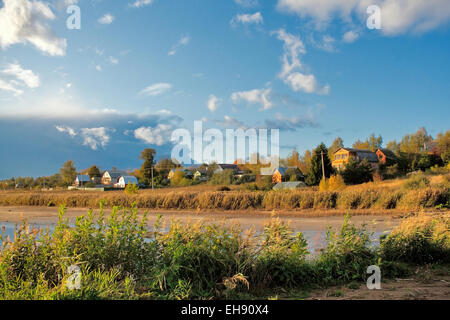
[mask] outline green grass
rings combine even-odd
[[[52,233],[48,230],[35,230],[24,224],[17,229],[14,239],[1,239],[0,268],[0,299],[249,299],[261,297],[276,297],[295,292],[297,298],[305,297],[310,290],[327,286],[365,284],[367,266],[375,264],[380,266],[384,277],[402,276],[410,272],[410,264],[438,263],[448,267],[449,245],[449,222],[447,218],[439,218],[436,223],[420,217],[412,217],[421,221],[407,222],[384,239],[380,248],[372,247],[370,240],[371,233],[363,227],[355,227],[348,216],[339,231],[327,230],[327,245],[319,255],[311,258],[303,235],[295,232],[286,224],[275,218],[266,224],[262,233],[243,232],[236,224],[230,227],[218,225],[172,223],[169,230],[162,231],[159,220],[149,233],[145,218],[138,219],[136,207],[120,210],[116,206],[106,219],[101,205],[101,213],[95,216],[91,210],[86,216],[78,218],[74,226],[70,226],[64,216],[65,208],[61,206],[59,221]],[[69,274],[68,268],[75,265],[79,267],[81,275],[81,289],[71,291],[67,285],[73,275]],[[407,228],[412,223],[416,228]]]

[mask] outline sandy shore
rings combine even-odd
[[[295,230],[299,230],[303,231],[312,230],[325,230],[328,225],[337,228],[341,226],[344,219],[343,213],[339,212],[335,215],[320,216],[320,214],[314,215],[307,212],[300,214],[297,212],[273,212],[255,211],[251,213],[229,212],[200,212],[186,211],[152,210],[148,217],[148,221],[149,225],[153,225],[160,213],[164,219],[162,221],[165,225],[175,218],[183,223],[201,221],[207,223],[212,223],[229,225],[238,222],[243,229],[248,229],[252,227],[257,231],[262,229],[265,222],[269,220],[273,215],[285,221],[289,221],[291,226]],[[28,223],[45,224],[53,224],[57,222],[58,214],[58,209],[54,207],[34,207],[0,206],[0,222],[7,222],[18,223],[26,219]],[[387,231],[398,225],[401,220],[400,215],[377,215],[372,213],[366,216],[363,212],[359,212],[352,217],[352,222],[358,225],[365,223],[371,231]],[[88,209],[82,208],[68,208],[65,217],[72,221],[77,217],[87,214]],[[145,210],[138,210],[141,215]],[[111,212],[107,208],[106,213]]]

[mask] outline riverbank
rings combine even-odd
[[[174,219],[179,221],[184,224],[189,223],[223,224],[227,226],[238,223],[243,230],[253,228],[257,231],[261,231],[265,223],[273,217],[279,217],[282,222],[289,222],[291,229],[298,231],[308,231],[325,230],[328,225],[334,228],[340,227],[344,220],[345,211],[341,210],[337,210],[332,214],[327,210],[327,214],[323,214],[319,211],[312,210],[299,212],[286,210],[278,211],[266,211],[256,210],[250,214],[245,211],[197,211],[181,210],[177,211],[173,210],[150,210],[147,217],[148,225],[153,226],[156,222],[158,215],[162,215],[162,224],[169,224]],[[58,219],[58,208],[52,207],[6,206],[0,206],[0,222],[21,223],[25,218],[28,223],[43,224],[47,225],[57,223]],[[360,226],[365,223],[370,231],[381,232],[390,230],[396,226],[398,226],[401,221],[403,214],[376,214],[375,212],[366,210],[355,210],[349,212],[352,216],[352,221],[355,225]],[[65,216],[69,221],[74,222],[76,218],[87,214],[88,208],[67,208]],[[142,216],[146,210],[140,208],[137,215]],[[93,213],[99,213],[100,209],[94,209]]]

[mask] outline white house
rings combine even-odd
[[[110,170],[112,171],[106,171],[103,173],[101,181],[102,181],[102,184],[107,185],[116,184],[121,176],[126,176],[126,173],[123,171],[114,171]]]
[[[91,182],[89,175],[77,175],[75,180],[74,183],[75,186],[82,186],[89,182]]]
[[[114,185],[119,188],[124,188],[129,184],[133,184],[138,185],[138,181],[136,177],[132,176],[121,176],[119,179],[117,184]]]

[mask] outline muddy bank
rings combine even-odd
[[[257,231],[262,230],[264,223],[274,216],[284,221],[289,221],[292,229],[299,231],[312,231],[325,230],[328,225],[337,228],[341,226],[344,219],[344,212],[338,212],[334,215],[329,214],[321,216],[319,212],[315,212],[316,216],[313,215],[314,212],[299,213],[286,211],[260,211],[256,210],[250,214],[239,212],[201,211],[202,212],[188,211],[152,210],[148,216],[148,221],[149,225],[153,225],[156,221],[158,215],[162,215],[162,219],[163,223],[168,224],[174,219],[178,220],[184,223],[191,222],[200,222],[222,224],[229,225],[233,223],[239,223],[243,229],[253,228]],[[18,223],[26,219],[28,223],[43,224],[53,224],[57,222],[58,216],[58,209],[54,207],[16,207],[18,206],[4,207],[0,207],[0,222]],[[351,221],[357,225],[366,224],[371,231],[381,232],[390,230],[401,222],[401,215],[388,215],[364,214],[364,212],[354,212]],[[68,208],[65,216],[72,222],[79,216],[87,214],[88,209],[84,208]],[[141,215],[145,210],[138,210]],[[109,208],[104,211],[109,214]]]

